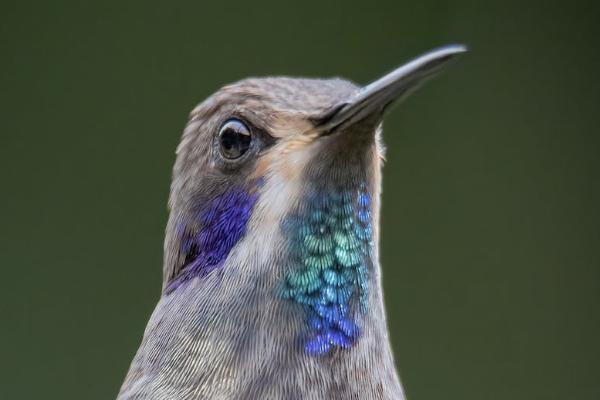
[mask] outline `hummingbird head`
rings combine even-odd
[[[383,152],[381,121],[386,110],[465,50],[463,46],[448,46],[425,54],[363,88],[341,79],[326,80],[279,78],[249,79],[224,87],[193,110],[178,149],[169,201],[170,215],[166,230],[163,293],[149,321],[140,347],[121,390],[121,398],[403,398],[402,389],[396,373],[385,321],[378,258],[378,238],[379,198]]]
[[[286,304],[270,308],[273,318],[282,313],[300,314],[291,325],[307,353],[316,355],[328,353],[331,349],[352,347],[365,329],[364,319],[372,302],[380,302],[380,297],[371,293],[380,285],[377,258],[377,226],[384,148],[381,138],[381,123],[384,112],[394,102],[404,97],[465,49],[461,46],[449,46],[425,54],[367,86],[361,87],[341,79],[306,79],[280,78],[248,79],[224,87],[193,110],[177,151],[169,204],[171,210],[165,243],[164,296],[175,296],[177,292],[197,290],[197,306],[207,311],[216,298],[235,309],[243,303],[267,309],[271,303]]]

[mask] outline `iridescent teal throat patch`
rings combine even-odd
[[[283,297],[301,305],[304,310],[308,327],[308,335],[304,343],[305,352],[312,355],[326,354],[335,348],[350,348],[360,336],[361,332],[359,317],[361,313],[366,313],[368,305],[369,275],[371,268],[372,234],[371,215],[371,199],[363,184],[360,190],[350,190],[335,192],[319,192],[309,195],[301,207],[298,213],[288,217],[284,224],[284,229],[289,239],[291,267],[285,278],[283,293]]]

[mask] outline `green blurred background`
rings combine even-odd
[[[598,128],[600,96],[599,6],[578,1],[389,1],[383,2],[224,2],[220,5],[191,2],[107,1],[91,4],[75,1],[2,2],[0,6],[0,85],[1,261],[0,399],[114,399],[160,292],[163,232],[167,216],[166,203],[175,148],[190,109],[223,84],[248,76],[279,75],[322,77],[342,76],[363,84],[431,47],[458,41],[470,45],[471,53],[396,109],[387,119],[385,136],[389,149],[385,173],[382,244],[386,298],[394,348],[409,399],[600,399],[600,279],[599,188],[600,168]]]

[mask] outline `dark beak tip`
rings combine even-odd
[[[439,58],[438,61],[441,64],[445,63],[453,59],[457,59],[462,56],[470,50],[464,45],[460,45],[451,45],[438,49],[441,51],[446,51],[447,53]]]
[[[332,113],[322,120],[320,125],[324,131],[331,131],[343,125],[348,125],[360,120],[373,113],[382,113],[388,105],[406,96],[427,80],[435,75],[459,56],[468,51],[467,46],[462,44],[452,44],[434,49],[404,64],[363,88],[352,98],[334,108]]]
[[[459,54],[464,53],[469,51],[469,49],[467,45],[463,44],[448,44],[450,45],[443,46],[437,49],[439,51],[447,50],[447,51],[452,53],[455,54]]]

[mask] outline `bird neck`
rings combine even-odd
[[[318,188],[309,192],[301,202],[297,210],[286,217],[283,224],[283,231],[288,241],[288,258],[281,296],[302,309],[306,327],[301,333],[307,355],[318,356],[330,353],[337,348],[348,349],[354,346],[362,334],[364,317],[369,311],[369,293],[373,272],[373,255],[374,249],[371,206],[372,200],[365,182],[361,182],[358,188]]]
[[[391,345],[389,340],[382,294],[378,250],[379,182],[352,181],[350,185],[312,184],[300,187],[271,179],[267,183],[253,208],[253,218],[249,221],[246,234],[232,251],[222,269],[196,284],[203,299],[202,312],[214,315],[210,327],[205,327],[203,335],[209,335],[208,329],[218,337],[217,342],[206,348],[209,354],[201,354],[202,364],[228,365],[225,370],[235,375],[233,387],[246,387],[249,392],[234,390],[233,395],[248,394],[250,398],[288,398],[290,393],[301,394],[300,398],[335,398],[402,399],[403,392],[396,372]],[[235,355],[228,358],[226,349],[235,349]],[[311,387],[305,382],[319,382]],[[246,379],[252,379],[254,384],[245,383]],[[256,380],[269,383],[256,385]]]
[[[386,324],[378,255],[379,181],[350,181],[350,185],[312,184],[302,186],[275,176],[268,179],[251,205],[251,215],[222,262],[207,273],[191,275],[173,289],[164,292],[150,320],[141,345],[122,392],[174,398],[333,398],[403,399],[403,392],[396,372]],[[177,224],[182,214],[174,209],[167,233],[167,260],[174,260],[185,244]],[[232,210],[221,206],[216,209]]]

